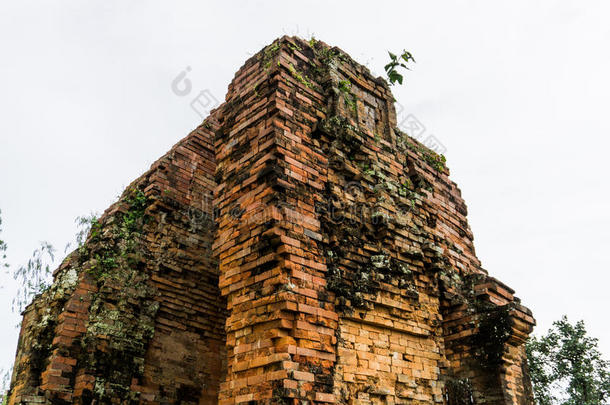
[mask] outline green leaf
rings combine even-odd
[[[526,350],[531,378],[533,385],[536,403],[542,405],[549,405],[556,404],[557,398],[553,395],[557,394],[566,400],[559,402],[563,405],[603,405],[610,396],[610,363],[604,359],[597,347],[597,339],[587,336],[584,322],[580,321],[572,325],[564,315],[561,320],[554,322],[552,327],[545,336],[539,338],[531,337],[526,344]]]
[[[415,62],[415,60],[410,52],[406,51],[403,51],[401,58],[406,62],[412,61]]]
[[[396,55],[389,51],[388,52],[390,58],[390,62],[384,66],[389,83],[392,85],[396,83],[402,84],[404,77],[396,71],[397,66],[406,70],[410,70],[407,64],[411,61],[415,62],[415,61],[411,53],[405,50],[404,49],[400,56],[401,62]]]

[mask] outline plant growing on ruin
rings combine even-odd
[[[390,58],[390,62],[384,66],[390,85],[394,85],[397,81],[401,85],[403,82],[403,75],[398,72],[398,68],[402,68],[406,70],[410,70],[410,68],[406,65],[410,62],[415,62],[415,60],[411,53],[405,50],[404,49],[400,56],[392,53],[393,52],[388,52]]]
[[[446,164],[446,159],[443,154],[439,154],[411,138],[397,127],[394,130],[397,135],[397,148],[402,151],[410,150],[416,153],[423,158],[426,163],[427,163],[438,172],[443,172],[447,169]]]
[[[340,92],[344,95],[344,99],[346,107],[356,112],[357,107],[356,100],[356,96],[352,92],[352,83],[348,80],[340,80],[338,83],[338,88]]]
[[[469,405],[474,404],[473,393],[473,388],[471,383],[468,378],[459,379],[451,378],[445,383],[445,403],[448,405]]]
[[[291,73],[291,75],[301,83],[304,85],[309,88],[313,88],[314,86],[313,84],[305,74],[297,70],[291,62],[289,65],[289,69]]]
[[[482,300],[476,300],[475,305],[480,316],[478,327],[478,332],[474,337],[475,346],[479,349],[475,355],[483,368],[493,370],[502,364],[505,348],[505,344],[510,337],[511,333],[511,328],[510,315],[511,305],[498,306]]]
[[[554,322],[552,328],[543,336],[530,338],[526,346],[529,370],[533,385],[536,404],[541,405],[604,405],[610,397],[610,362],[604,360],[598,349],[598,340],[587,335],[583,320],[572,325],[564,315],[560,320]]]
[[[15,312],[22,312],[35,296],[44,292],[49,288],[52,282],[52,270],[54,266],[56,249],[48,242],[42,241],[37,249],[34,250],[31,256],[26,263],[13,270],[8,271],[18,283],[19,287],[12,301],[12,310]],[[81,216],[77,217],[76,222],[78,226],[78,230],[75,238],[77,247],[81,248],[89,234],[96,235],[99,231],[99,226],[96,215],[93,213],[87,216]],[[7,246],[3,240],[0,240],[0,267],[10,268],[9,264],[5,263]],[[73,245],[69,242],[64,250],[66,251]],[[2,222],[0,217],[0,226]]]
[[[276,55],[280,48],[280,44],[277,40],[274,43],[270,45],[264,50],[263,55],[262,64],[265,70],[267,70],[271,67],[271,63],[274,56]]]
[[[48,242],[42,241],[39,247],[33,251],[31,258],[23,265],[17,268],[13,273],[13,277],[18,283],[19,287],[16,295],[13,299],[13,311],[20,312],[32,301],[35,296],[42,293],[48,289],[51,284],[52,274],[52,265],[55,259],[55,248]]]
[[[90,216],[88,222],[86,217],[80,219],[89,229],[86,240],[92,243],[87,245],[79,244],[79,253],[84,257],[89,256],[95,259],[92,265],[87,270],[90,274],[94,275],[96,279],[100,280],[111,275],[113,269],[129,264],[130,256],[135,250],[137,239],[147,219],[145,212],[149,202],[143,191],[138,188],[133,188],[128,190],[120,200],[126,206],[126,210],[117,214],[117,219],[112,228],[114,243],[101,243],[101,224],[95,216]]]
[[[89,215],[77,217],[75,221],[78,227],[78,230],[76,236],[76,241],[77,247],[81,247],[85,242],[89,234],[91,233],[91,237],[94,238],[98,236],[100,231],[100,225],[98,219],[98,215],[95,213],[90,213]],[[69,248],[70,244],[67,244],[66,250]]]

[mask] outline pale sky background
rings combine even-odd
[[[608,165],[610,86],[610,2],[598,1],[468,1],[444,2],[324,1],[316,2],[260,1],[184,2],[136,1],[0,1],[0,206],[9,262],[15,266],[26,261],[40,240],[47,240],[61,249],[76,233],[75,217],[107,208],[127,185],[202,120],[188,104],[203,89],[221,101],[234,74],[249,56],[284,33],[317,38],[338,46],[379,74],[387,60],[387,51],[411,50],[417,61],[404,86],[394,88],[395,98],[444,144],[449,167],[466,200],[478,254],[488,272],[513,287],[538,320],[538,334],[565,313],[573,320],[584,319],[591,335],[598,337],[606,358],[610,352],[609,310],[610,228]],[[16,286],[9,276],[0,275],[0,369],[13,363],[20,318],[9,310]],[[172,93],[171,82],[187,65],[193,92],[182,97]]]

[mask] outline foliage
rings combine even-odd
[[[610,397],[610,362],[604,360],[598,349],[598,339],[587,336],[583,320],[572,325],[564,315],[561,320],[554,322],[552,327],[545,336],[530,338],[526,346],[529,368],[537,404],[542,405],[603,405]]]
[[[309,88],[313,88],[314,86],[313,84],[306,75],[300,72],[296,69],[292,63],[289,64],[289,69],[291,73],[291,75],[301,83],[307,87]]]
[[[115,244],[101,243],[103,239],[100,234],[102,226],[95,216],[89,217],[90,232],[87,239],[91,243],[86,246],[82,245],[79,249],[79,253],[82,258],[93,257],[96,261],[87,271],[99,280],[106,278],[112,274],[112,270],[121,267],[121,258],[130,261],[134,259],[129,257],[134,251],[138,236],[148,218],[145,214],[149,201],[143,191],[138,188],[131,188],[120,200],[126,204],[126,210],[117,214],[117,220],[112,227],[113,233],[117,238]]]
[[[4,261],[6,261],[6,255],[7,245],[1,238],[0,240],[0,268],[4,267],[8,267],[8,264]],[[2,231],[1,225],[2,227],[1,209],[0,212],[0,235]]]
[[[99,235],[100,229],[100,225],[98,221],[98,215],[95,213],[91,213],[86,216],[81,216],[77,217],[75,221],[78,227],[78,230],[76,236],[76,243],[78,248],[82,247],[91,231],[91,238],[95,238]],[[68,243],[68,248],[70,245]]]
[[[32,255],[27,263],[10,272],[19,285],[17,292],[12,302],[12,310],[15,312],[21,312],[33,299],[37,295],[42,293],[48,289],[52,282],[52,270],[55,257],[55,249],[49,242],[41,241],[39,247],[33,251]],[[96,215],[92,213],[88,216],[83,216],[77,217],[76,222],[79,229],[76,235],[76,241],[78,248],[82,247],[90,231],[93,236],[99,232],[99,226]],[[7,247],[5,242],[0,240],[0,257],[2,260],[0,266],[8,268],[8,264],[4,263],[5,253]],[[70,249],[71,243],[66,245],[66,250]]]
[[[402,139],[402,141],[407,148],[418,154],[431,166],[438,172],[442,172],[446,170],[446,158],[444,155],[436,153],[430,149],[419,143],[415,143],[405,138]],[[402,132],[398,129],[397,133],[399,134]]]
[[[463,379],[450,379],[446,382],[445,387],[445,398],[447,405],[469,405],[474,404],[473,395],[473,388],[469,378]]]
[[[52,270],[55,257],[55,248],[49,243],[43,240],[38,248],[34,250],[31,257],[27,263],[10,272],[19,285],[17,292],[12,302],[12,310],[16,312],[22,312],[29,303],[38,295],[46,291],[52,283]],[[128,236],[139,228],[139,220],[143,216],[147,203],[147,198],[141,190],[137,189],[132,191],[125,199],[131,208],[122,216],[121,236]],[[87,239],[97,240],[101,231],[99,222],[96,214],[92,213],[86,216],[80,216],[76,218],[78,229],[76,236],[76,243],[79,253],[86,253],[81,250],[86,250],[84,244]],[[114,257],[108,256],[96,257],[103,268],[116,268],[116,261]],[[0,239],[0,266],[9,268],[8,264],[4,263],[7,246],[4,241]],[[73,245],[69,242],[65,247],[66,251]]]
[[[55,257],[55,250],[52,245],[47,242],[41,242],[40,247],[35,249],[31,257],[26,263],[15,270],[11,268],[7,271],[17,280],[19,287],[12,304],[12,310],[22,312],[29,303],[38,295],[48,290],[51,285],[53,264]],[[117,235],[124,240],[123,253],[127,254],[131,252],[135,243],[134,236],[140,232],[142,226],[146,221],[145,211],[149,202],[142,190],[132,189],[123,199],[129,205],[127,210],[119,214],[119,222],[116,226]],[[86,216],[81,216],[76,218],[78,229],[76,236],[77,254],[82,255],[88,251],[86,241],[100,242],[101,238],[101,225],[96,215],[92,213]],[[119,264],[111,249],[102,249],[93,255],[102,269],[116,268]],[[0,405],[5,405],[12,370],[0,370]],[[0,240],[0,266],[9,267],[4,261],[7,248],[5,241]],[[137,290],[140,295],[144,289],[140,287]],[[71,243],[66,246],[66,251],[71,247]]]
[[[402,55],[398,56],[388,51],[390,58],[390,62],[384,66],[386,73],[391,86],[397,82],[401,85],[403,82],[403,75],[398,72],[397,68],[401,67],[407,70],[410,70],[407,65],[410,61],[415,62],[415,60],[411,53],[403,49]]]
[[[350,81],[348,80],[340,80],[338,86],[339,86],[339,90],[345,93],[347,93],[351,92],[351,88],[352,86]]]
[[[312,35],[308,42],[309,46],[312,48],[314,48],[317,42],[317,41],[314,35]]]
[[[34,250],[31,257],[26,264],[21,266],[14,271],[13,276],[19,286],[16,295],[13,299],[12,306],[13,311],[21,312],[33,299],[37,295],[42,293],[48,289],[51,284],[52,278],[52,267],[55,257],[55,250],[52,245],[47,242],[42,241],[39,248]]]
[[[276,41],[270,45],[264,50],[262,58],[262,64],[265,70],[268,70],[271,66],[272,60],[275,55],[276,55],[280,48],[280,45],[278,41]]]
[[[131,233],[139,230],[140,223],[140,219],[144,217],[145,211],[148,205],[148,200],[143,191],[138,188],[132,188],[124,200],[128,204],[129,208],[123,217],[123,231]]]
[[[348,61],[348,58],[337,49],[329,47],[318,41],[313,36],[309,41],[309,45],[312,49],[316,57],[321,63],[322,67],[314,66],[313,71],[316,76],[320,76],[329,72],[327,71],[338,63],[344,63]]]
[[[476,355],[480,362],[482,367],[486,369],[495,369],[501,365],[505,350],[505,343],[510,337],[512,328],[509,315],[511,309],[511,305],[498,306],[484,302],[476,301],[477,312],[481,313],[478,329],[478,333],[474,337],[474,346],[479,348]]]
[[[8,370],[0,370],[0,405],[5,405],[7,400],[7,392],[9,388],[10,379],[12,374],[12,368]]]
[[[348,80],[340,80],[338,83],[338,88],[341,93],[343,93],[344,97],[345,105],[349,108],[355,112],[357,111],[356,96],[351,92],[352,87],[352,83]]]

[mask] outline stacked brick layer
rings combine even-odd
[[[507,286],[488,276],[476,257],[464,202],[441,157],[397,129],[392,94],[384,81],[376,78],[339,49],[320,42],[283,37],[246,62],[230,85],[226,100],[198,129],[178,144],[128,189],[120,201],[105,213],[85,244],[58,269],[54,286],[31,305],[25,313],[10,402],[141,403],[190,403],[503,404],[531,404],[532,400],[523,345],[535,321]]]
[[[224,328],[226,305],[218,290],[218,268],[210,253],[215,229],[211,208],[215,169],[211,130],[201,126],[155,163],[147,173],[130,185],[118,202],[108,209],[93,225],[87,242],[69,256],[55,273],[55,282],[49,290],[37,298],[25,311],[8,403],[76,403],[80,404],[105,403],[215,403],[219,384],[225,369],[225,343]]]

